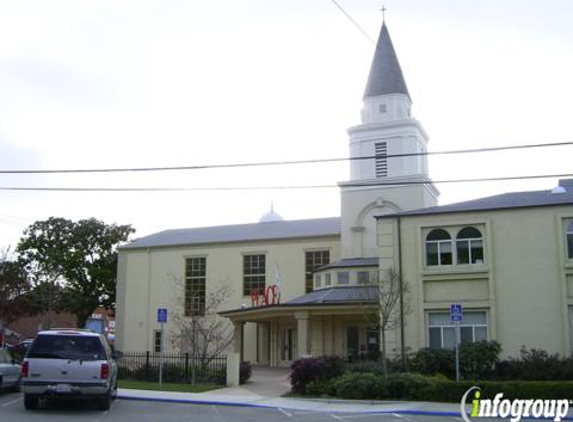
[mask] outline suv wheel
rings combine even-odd
[[[114,400],[118,399],[117,398],[118,392],[118,384],[116,379],[111,395],[111,399]]]
[[[111,388],[105,395],[100,398],[99,397],[98,408],[101,410],[109,410],[111,406]]]
[[[39,401],[39,397],[30,395],[25,393],[24,398],[24,403],[25,409],[32,410],[34,410],[38,408]]]

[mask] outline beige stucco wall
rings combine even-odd
[[[428,346],[426,319],[429,310],[448,311],[450,303],[461,302],[466,310],[486,310],[488,319],[488,338],[498,340],[503,345],[503,356],[518,356],[521,347],[544,349],[550,353],[571,354],[571,308],[573,304],[573,289],[567,285],[573,278],[573,262],[567,260],[564,233],[564,221],[573,218],[573,206],[558,206],[481,212],[402,217],[400,223],[403,279],[411,285],[410,299],[412,311],[407,315],[406,334],[406,345],[413,349]],[[485,262],[481,264],[426,267],[424,241],[426,234],[433,228],[446,228],[454,232],[466,226],[475,226],[482,232],[485,242]],[[396,254],[398,226],[397,219],[380,219],[378,223],[379,249],[382,267],[400,264]]]
[[[251,298],[243,295],[243,254],[261,253],[266,255],[266,285],[273,284],[278,264],[282,285],[282,302],[304,294],[305,284],[305,251],[329,250],[331,262],[340,258],[340,240],[338,236],[320,237],[256,242],[228,243],[182,247],[156,248],[136,250],[124,249],[119,252],[122,272],[118,278],[118,318],[116,330],[116,345],[119,350],[130,351],[139,351],[152,350],[153,330],[159,329],[159,325],[156,321],[157,307],[167,307],[170,314],[174,312],[182,312],[181,303],[186,257],[206,256],[206,264],[207,290],[213,290],[223,283],[229,285],[233,292],[222,310],[239,308],[243,303],[251,307]],[[244,358],[255,362],[256,354],[256,324],[247,323],[245,327]],[[168,321],[165,327],[167,334],[165,338],[169,340],[174,325]],[[171,343],[166,341],[166,351],[173,350]]]
[[[377,230],[375,216],[382,215],[436,205],[437,197],[437,192],[425,185],[389,186],[341,186],[341,207],[342,229],[341,237],[343,248],[343,254],[344,258],[359,257],[373,257],[377,255],[376,242],[376,234]],[[387,180],[396,182],[407,180],[407,178],[391,178]]]

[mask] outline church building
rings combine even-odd
[[[341,195],[341,217],[285,221],[273,210],[252,224],[169,230],[143,237],[119,248],[116,324],[116,348],[125,351],[157,350],[161,340],[156,311],[163,306],[191,324],[208,314],[210,301],[219,292],[225,292],[225,300],[217,302],[218,317],[231,322],[235,334],[228,350],[228,384],[237,384],[240,360],[274,366],[285,366],[304,356],[338,355],[352,358],[376,354],[381,349],[379,281],[388,273],[396,274],[409,287],[399,325],[385,333],[386,349],[392,353],[424,347],[452,347],[454,325],[449,322],[449,305],[461,304],[466,312],[461,327],[461,341],[498,340],[507,356],[516,356],[522,345],[567,355],[571,353],[573,318],[573,187],[570,180],[563,180],[554,191],[505,194],[452,205],[438,206],[439,192],[429,177],[427,158],[428,135],[411,113],[412,101],[387,26],[383,22],[364,92],[360,124],[348,129],[350,157],[373,157],[351,161],[350,180],[339,183]],[[166,323],[166,350],[178,351],[177,325]]]

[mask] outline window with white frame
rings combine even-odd
[[[266,256],[263,254],[247,254],[243,256],[243,295],[247,296],[251,295],[253,291],[257,291],[261,295],[264,293],[266,281]]]
[[[456,239],[457,264],[482,264],[484,261],[483,237],[480,231],[474,227],[465,227],[458,232]]]
[[[349,284],[349,272],[338,272],[337,275],[337,283],[340,284]]]
[[[161,351],[161,331],[159,330],[154,330],[153,333],[153,349],[155,353],[160,353]]]
[[[426,265],[431,266],[435,266],[452,265],[452,242],[450,234],[445,229],[434,229],[426,236]]]
[[[330,286],[331,284],[331,275],[330,273],[326,273],[324,276],[325,282],[325,286]]]
[[[456,333],[456,325],[450,321],[450,316],[448,312],[429,312],[427,318],[429,347],[435,349],[446,348],[450,349],[455,347]],[[463,320],[460,324],[460,343],[466,343],[487,340],[488,325],[487,324],[487,315],[485,311],[468,311],[463,313]]]
[[[357,284],[369,284],[370,282],[370,273],[367,271],[358,271],[357,274]]]
[[[184,316],[205,316],[206,292],[206,257],[193,257],[185,259],[185,277]]]
[[[567,227],[566,235],[567,247],[567,255],[568,259],[573,259],[573,222],[571,222]]]
[[[316,276],[315,274],[314,280],[315,288],[320,288],[321,286],[321,275],[317,274]]]
[[[322,250],[318,251],[305,251],[305,293],[313,292],[313,272],[317,269],[328,264],[330,261],[330,250]]]

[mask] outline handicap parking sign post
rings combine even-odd
[[[456,381],[459,381],[459,356],[460,328],[460,324],[463,319],[463,308],[462,304],[458,303],[454,303],[450,305],[450,321],[456,324],[455,331],[455,357],[456,377]]]
[[[162,323],[166,323],[167,321],[167,309],[165,308],[158,308],[157,313],[157,322]]]
[[[453,322],[462,322],[463,316],[463,309],[462,304],[456,303],[450,305],[450,321]]]
[[[157,321],[160,325],[160,354],[159,377],[159,385],[163,384],[162,383],[163,367],[163,362],[164,340],[164,325],[167,321],[167,308],[157,308]]]

